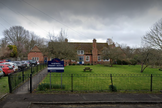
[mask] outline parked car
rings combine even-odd
[[[20,62],[24,63],[22,64],[26,64],[27,67],[30,67],[30,65],[29,61],[25,60],[24,60]]]
[[[20,61],[12,61],[12,62],[17,64],[18,68],[18,70],[22,70],[27,66],[24,64]]]
[[[27,68],[27,63],[22,61],[21,62],[24,66],[24,68]]]
[[[29,60],[30,66],[36,66],[37,65],[37,61],[35,60]]]
[[[37,63],[38,66],[40,64],[38,60]]]
[[[4,69],[0,68],[0,78],[4,76],[3,70]]]
[[[9,73],[13,73],[14,71],[12,66],[3,64],[0,64],[0,68],[2,68],[5,75],[8,75]]]
[[[0,64],[4,64],[9,65],[13,67],[14,72],[17,71],[18,71],[18,67],[16,63],[10,62],[2,62],[4,63],[0,63]]]
[[[7,60],[0,60],[0,63],[7,62],[9,61]]]

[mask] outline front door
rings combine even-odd
[[[79,56],[79,64],[83,64],[82,63],[84,60],[84,56]]]
[[[44,57],[44,63],[47,63],[47,57]]]

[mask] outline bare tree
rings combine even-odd
[[[53,35],[49,34],[50,40],[48,44],[48,46],[45,51],[45,53],[48,52],[47,55],[52,58],[67,59],[71,59],[75,60],[77,55],[75,48],[69,44],[69,43],[64,40],[66,40],[65,35],[65,31],[61,30],[59,36],[57,37]]]
[[[144,71],[147,67],[153,63],[154,63],[155,59],[155,56],[154,49],[153,49],[149,47],[144,47],[142,48],[136,49],[136,58],[141,65],[141,73],[144,72]]]
[[[123,59],[124,58],[124,54],[121,49],[120,47],[116,47],[113,41],[111,40],[113,39],[109,39],[107,40],[108,46],[108,48],[105,47],[103,50],[101,55],[102,59],[110,59],[110,66],[112,67],[114,62],[118,59]]]
[[[121,44],[120,47],[124,53],[125,54],[125,58],[128,62],[129,61],[130,64],[134,65],[138,62],[134,59],[134,51],[136,50],[130,47],[125,44]]]
[[[119,47],[110,47],[106,48],[106,46],[103,50],[101,55],[102,59],[110,59],[110,66],[112,67],[114,62],[119,59],[122,59],[124,57],[123,53]]]
[[[25,42],[24,41],[25,47],[28,53],[34,46],[39,46],[37,47],[42,48],[46,45],[45,44],[46,39],[42,38],[41,38],[35,34],[33,33],[31,33],[30,32],[29,37]]]
[[[159,20],[159,21],[155,23],[148,33],[147,32],[145,36],[143,36],[142,40],[147,44],[148,44],[152,47],[156,48],[160,49],[158,48],[162,49],[162,19]]]
[[[9,29],[4,30],[3,34],[4,34],[6,40],[11,44],[16,46],[17,48],[18,53],[18,57],[19,57],[25,53],[26,51],[24,44],[27,39],[28,39],[29,35],[29,31],[24,29],[23,27],[19,26],[12,26],[14,27],[10,27]]]
[[[9,54],[7,46],[8,46],[8,40],[7,42],[6,38],[2,38],[0,41],[0,58],[3,59],[6,57],[8,57]]]

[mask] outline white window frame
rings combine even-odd
[[[90,61],[90,56],[86,56],[86,61]]]
[[[32,61],[33,60],[39,61],[39,57],[32,57]]]
[[[71,60],[71,62],[75,62],[75,60]]]
[[[79,55],[83,55],[84,54],[84,50],[77,50],[77,54]]]
[[[98,61],[101,61],[101,56],[98,56]]]

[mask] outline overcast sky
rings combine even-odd
[[[145,35],[149,30],[153,24],[162,18],[162,0],[0,0],[0,38],[4,37],[3,36],[3,31],[13,26],[21,26],[28,30],[33,32],[41,37],[48,38],[48,33],[57,35],[61,28],[67,31],[67,35],[68,41],[73,42],[91,42],[95,38],[99,42],[106,42],[107,38],[111,38],[115,42],[122,44],[126,44],[132,47],[139,47],[141,44],[141,37]]]

